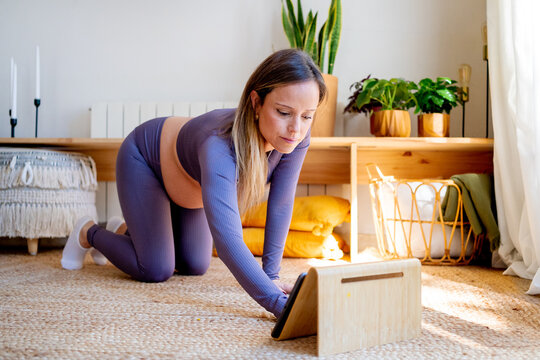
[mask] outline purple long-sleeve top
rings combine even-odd
[[[177,140],[177,153],[181,164],[188,174],[201,184],[203,204],[218,255],[248,294],[267,310],[278,316],[283,310],[287,297],[272,281],[279,278],[279,271],[285,243],[290,224],[296,187],[299,175],[310,142],[310,133],[290,154],[282,154],[273,149],[268,158],[268,173],[267,180],[270,184],[265,231],[265,236],[261,268],[256,260],[243,241],[242,225],[237,200],[237,181],[236,158],[233,144],[230,136],[224,136],[221,130],[234,121],[235,109],[221,109],[212,111],[191,120],[182,127]]]

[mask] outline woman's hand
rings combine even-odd
[[[272,281],[281,289],[284,294],[288,294],[292,292],[293,286],[287,283],[282,282],[278,279],[276,279]]]

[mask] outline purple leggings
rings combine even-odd
[[[161,131],[165,118],[159,118],[145,122],[135,129],[123,142],[118,153],[116,169],[116,178],[120,205],[128,230],[125,235],[116,234],[95,225],[88,230],[88,242],[103,254],[114,265],[138,281],[159,282],[167,280],[176,271],[181,274],[190,275],[200,275],[205,273],[209,266],[212,249],[212,238],[205,214],[203,209],[187,209],[174,204],[168,196],[164,186],[160,168],[159,149]]]

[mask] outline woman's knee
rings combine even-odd
[[[169,264],[165,264],[161,263],[162,264],[154,264],[148,267],[140,267],[140,271],[137,277],[137,280],[145,282],[163,282],[169,279],[173,275],[174,271],[174,266]]]
[[[206,273],[208,269],[210,264],[209,259],[189,259],[176,264],[176,269],[179,274],[184,275],[202,275]]]

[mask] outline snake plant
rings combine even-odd
[[[332,0],[330,5],[327,19],[319,30],[318,37],[316,38],[318,12],[314,13],[310,10],[305,20],[300,0],[297,1],[296,15],[292,0],[285,0],[284,4],[282,0],[282,20],[283,28],[291,47],[301,49],[309,53],[315,62],[323,72],[328,48],[328,64],[326,72],[329,74],[333,73],[335,59],[339,44],[341,32],[342,20],[341,0]]]

